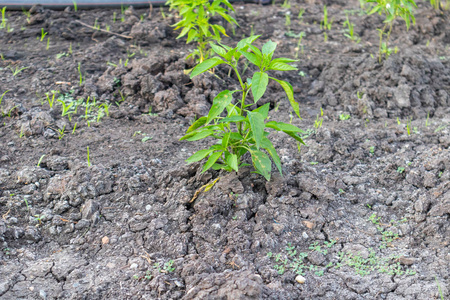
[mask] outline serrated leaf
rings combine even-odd
[[[215,163],[221,156],[223,152],[224,151],[219,151],[221,152],[215,152],[212,154],[211,155],[203,167],[201,174],[202,173],[203,173],[213,166]]]
[[[212,152],[214,151],[210,149],[206,149],[198,151],[191,156],[186,160],[184,160],[188,163],[191,163],[199,161],[203,159]]]
[[[264,117],[258,112],[251,111],[253,112],[248,112],[248,117],[251,128],[256,145],[257,149],[261,148],[260,147],[261,141],[263,139],[264,135],[264,130],[265,126],[264,121]]]
[[[222,58],[217,57],[213,57],[204,61],[196,66],[194,68],[191,74],[190,78],[192,78],[214,67],[226,62],[221,59]]]
[[[274,80],[280,84],[284,90],[293,109],[297,116],[301,119],[299,108],[299,104],[295,101],[293,91],[292,85],[290,83],[280,80],[270,77],[270,78]]]
[[[202,126],[206,123],[207,117],[202,117],[197,120],[187,129],[186,134],[191,132]]]
[[[262,175],[264,176],[266,180],[270,181],[271,171],[271,161],[269,157],[263,152],[258,150],[252,150],[251,153],[252,161],[256,170]]]
[[[269,66],[268,69],[271,70],[286,71],[297,70],[297,68],[282,62],[274,62],[272,61]]]
[[[233,92],[226,90],[221,92],[214,98],[212,107],[211,108],[208,114],[207,123],[206,121],[207,124],[213,120],[216,117],[221,114],[226,107],[230,104],[232,100],[232,96]]]
[[[266,90],[268,83],[269,77],[267,73],[259,72],[255,72],[252,78],[252,86],[251,88],[255,104],[262,96],[263,96]]]
[[[272,158],[273,161],[282,176],[281,162],[279,157],[272,143],[268,138],[264,137],[261,144],[261,147],[265,149],[269,154]]]

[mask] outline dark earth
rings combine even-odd
[[[0,32],[0,93],[2,97],[0,123],[0,299],[428,299],[448,299],[450,291],[450,10],[434,10],[427,1],[417,1],[416,24],[407,31],[403,20],[396,20],[389,45],[399,51],[378,63],[378,29],[383,26],[383,16],[363,14],[358,1],[313,1],[266,5],[234,3],[239,28],[222,42],[234,46],[244,35],[261,34],[257,47],[270,39],[278,43],[276,56],[299,57],[298,70],[273,74],[292,83],[303,119],[294,118],[281,87],[271,83],[260,104],[271,102],[270,120],[291,122],[305,130],[304,143],[300,148],[292,138],[275,132],[270,136],[282,160],[283,176],[274,172],[270,183],[246,166],[236,174],[210,170],[201,175],[201,163],[187,165],[183,160],[212,143],[211,139],[198,142],[179,141],[195,118],[207,114],[215,94],[238,85],[237,78],[224,67],[191,79],[183,71],[194,66],[193,61],[184,59],[195,46],[184,42],[171,27],[178,17],[166,8],[139,9],[77,10],[54,11],[35,6],[28,12],[6,11],[7,25]],[[343,27],[347,14],[362,42],[356,43],[344,36]],[[325,3],[333,23],[326,42],[320,24]],[[220,177],[212,189],[191,200],[198,189]],[[306,34],[298,47],[298,37],[301,31]],[[286,15],[290,16],[291,25],[286,26]],[[63,105],[72,106],[64,115]]]

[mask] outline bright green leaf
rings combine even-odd
[[[268,83],[269,77],[267,73],[259,72],[255,72],[252,78],[252,87],[251,87],[254,100],[255,103],[263,96],[266,90]]]
[[[252,111],[254,112],[248,112],[248,116],[251,128],[256,145],[257,149],[261,148],[260,147],[261,141],[264,136],[264,130],[265,126],[264,121],[264,116],[259,113],[260,112],[256,112]]]
[[[265,149],[269,154],[274,162],[281,175],[282,175],[281,162],[279,157],[272,143],[268,138],[264,137],[262,140],[261,147]]]
[[[209,149],[205,149],[197,152],[188,158],[186,161],[188,163],[196,162],[201,160],[214,151]]]
[[[221,114],[225,108],[226,107],[230,104],[232,100],[232,96],[233,92],[226,90],[221,92],[214,98],[212,107],[211,108],[208,114],[207,123],[211,122],[214,118]]]
[[[211,155],[203,167],[202,172],[203,173],[213,166],[216,162],[221,156],[223,152],[224,151],[219,151],[221,152],[215,152],[212,154]]]
[[[279,83],[281,85],[285,92],[291,105],[291,106],[298,117],[301,118],[299,108],[299,104],[295,101],[293,92],[293,88],[291,84],[285,81],[279,80],[272,77],[269,77]]]
[[[223,63],[225,63],[225,61],[224,61],[218,57],[212,57],[214,58],[208,59],[206,60],[194,67],[194,68],[192,71],[190,78],[192,78],[214,67]]]

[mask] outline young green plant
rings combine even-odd
[[[249,153],[256,173],[263,175],[266,179],[270,181],[272,165],[271,157],[279,172],[282,173],[280,159],[272,143],[268,137],[268,128],[283,132],[294,138],[297,142],[303,143],[302,138],[297,134],[305,132],[294,125],[272,121],[267,122],[270,103],[261,106],[256,108],[258,102],[265,93],[270,79],[281,85],[296,115],[300,118],[299,105],[294,99],[293,88],[288,82],[268,76],[268,72],[298,70],[287,63],[297,62],[296,60],[285,58],[273,58],[277,44],[271,41],[264,44],[261,50],[251,44],[260,36],[253,36],[242,40],[233,48],[224,45],[220,46],[211,44],[212,49],[217,55],[197,65],[191,73],[191,78],[222,64],[229,66],[235,72],[240,84],[240,89],[232,91],[228,90],[222,91],[214,98],[212,106],[207,116],[201,117],[190,126],[185,135],[180,140],[194,141],[210,137],[216,139],[217,143],[207,149],[200,150],[187,159],[188,163],[199,161],[209,156],[201,171],[204,172],[211,168],[218,170],[235,171],[246,164],[242,162],[244,154]],[[246,59],[260,70],[253,74],[252,78],[243,79],[239,70],[241,56]],[[246,100],[250,93],[253,97],[252,103]],[[240,95],[240,99],[233,100],[235,94]],[[255,107],[251,111],[249,107]]]
[[[411,23],[415,24],[415,18],[413,13],[413,9],[417,7],[414,0],[365,0],[369,3],[375,3],[375,5],[372,9],[368,14],[379,13],[380,15],[384,14],[386,17],[384,21],[385,24],[382,29],[377,29],[379,32],[380,41],[379,42],[379,61],[381,64],[382,56],[384,53],[386,60],[393,51],[392,49],[388,48],[388,45],[394,21],[397,17],[401,17],[406,23],[407,30],[409,30]],[[388,30],[386,34],[387,28]]]
[[[344,36],[345,36],[351,40],[356,43],[359,43],[361,39],[355,34],[354,29],[354,24],[349,21],[348,15],[346,16],[346,20],[343,24],[343,28],[347,27],[345,30]]]
[[[197,42],[197,49],[186,58],[192,57],[197,58],[197,62],[202,62],[207,59],[211,53],[211,49],[208,49],[209,42],[214,41],[221,42],[221,35],[227,36],[225,28],[219,24],[210,24],[210,18],[218,15],[228,22],[228,23],[238,25],[236,21],[229,13],[235,10],[228,0],[216,0],[212,1],[206,0],[168,0],[165,5],[170,5],[170,10],[176,9],[181,17],[181,21],[174,24],[175,30],[182,28],[182,30],[177,39],[187,35],[187,43],[193,42]]]

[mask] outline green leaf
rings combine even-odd
[[[253,112],[258,112],[263,116],[264,120],[267,119],[269,110],[270,108],[270,103],[267,103],[262,106],[258,108],[253,110]]]
[[[244,118],[246,117],[236,115],[234,116],[228,117],[221,119],[219,123],[226,123],[231,122],[235,123],[236,122],[240,122],[246,119]]]
[[[245,51],[248,49],[249,45],[253,43],[254,41],[260,37],[260,35],[254,35],[256,36],[251,36],[247,38],[243,39],[240,41],[238,43],[236,48],[240,50]]]
[[[282,62],[274,62],[272,61],[269,66],[268,69],[270,70],[287,71],[293,70],[297,70],[297,68]]]
[[[271,161],[269,157],[263,152],[258,150],[251,150],[251,153],[252,161],[256,170],[258,171],[258,173],[264,176],[266,180],[270,181],[271,171]]]
[[[185,138],[186,136],[179,140],[181,140],[194,141],[202,139],[207,137],[215,133],[211,130],[202,130],[204,131],[195,132],[190,136],[186,138]]]
[[[228,148],[228,143],[230,138],[230,134],[232,133],[228,132],[227,133],[226,132],[222,138],[222,139],[221,143],[224,149],[226,149],[227,146]]]
[[[299,61],[295,59],[283,58],[276,58],[272,60],[272,63],[278,62],[285,63],[290,63]]]
[[[264,44],[262,48],[262,54],[267,55],[271,57],[275,50],[277,46],[278,45],[270,40]]]
[[[223,57],[227,54],[227,51],[223,48],[214,44],[215,43],[210,43],[210,45],[213,51],[217,54]]]
[[[238,172],[238,162],[237,155],[233,154],[229,154],[227,155],[226,156],[226,161],[227,165],[237,172]]]
[[[192,78],[214,67],[223,63],[225,63],[225,61],[224,61],[218,57],[214,57],[210,59],[208,59],[206,60],[194,67],[194,68],[192,71],[190,78]]]
[[[276,130],[279,131],[286,131],[299,132],[303,133],[305,132],[301,129],[291,124],[280,122],[270,121],[265,124],[265,127],[271,128]]]
[[[182,37],[188,33],[191,28],[191,26],[186,26],[188,27],[184,27],[180,34],[177,36],[177,40],[178,39]]]
[[[269,154],[274,162],[281,175],[282,175],[281,162],[279,157],[272,143],[268,138],[264,137],[262,140],[261,147],[265,149]]]
[[[284,90],[293,109],[297,116],[301,119],[299,108],[299,104],[295,101],[293,91],[292,85],[290,83],[270,77],[270,78],[274,80],[280,84]]]
[[[210,149],[203,149],[205,150],[201,150],[195,153],[186,160],[187,164],[188,163],[196,162],[201,160],[214,151]]]
[[[255,103],[263,96],[266,90],[268,83],[269,77],[267,73],[259,72],[255,72],[252,78],[252,87],[251,87],[254,100]]]
[[[294,132],[290,131],[282,131],[287,134],[293,138],[297,141],[303,144],[304,145],[306,145],[300,136],[298,136],[298,134]]]
[[[211,155],[203,167],[201,174],[202,173],[203,173],[213,166],[215,163],[221,156],[223,152],[224,151],[219,151],[221,152],[215,152],[212,154]]]
[[[249,121],[257,149],[259,150],[262,138],[264,137],[264,130],[265,126],[264,121],[264,116],[258,112],[257,112],[251,111],[253,112],[248,112],[248,115]]]
[[[197,120],[187,129],[186,134],[191,132],[202,126],[206,123],[207,117],[203,116],[205,117],[202,117]]]
[[[244,51],[239,51],[239,53],[240,53],[245,57],[253,64],[259,67],[260,67],[261,63],[261,60],[253,53],[248,52]]]
[[[192,41],[197,37],[198,31],[194,29],[191,29],[188,34],[188,35],[186,43],[190,43]]]
[[[248,44],[248,47],[260,58],[258,59],[262,59],[263,56],[260,50],[256,47],[254,45]]]
[[[221,114],[225,108],[226,107],[230,104],[232,100],[232,96],[233,92],[226,90],[221,92],[214,98],[212,107],[211,108],[208,114],[207,123],[211,122],[214,118]]]

